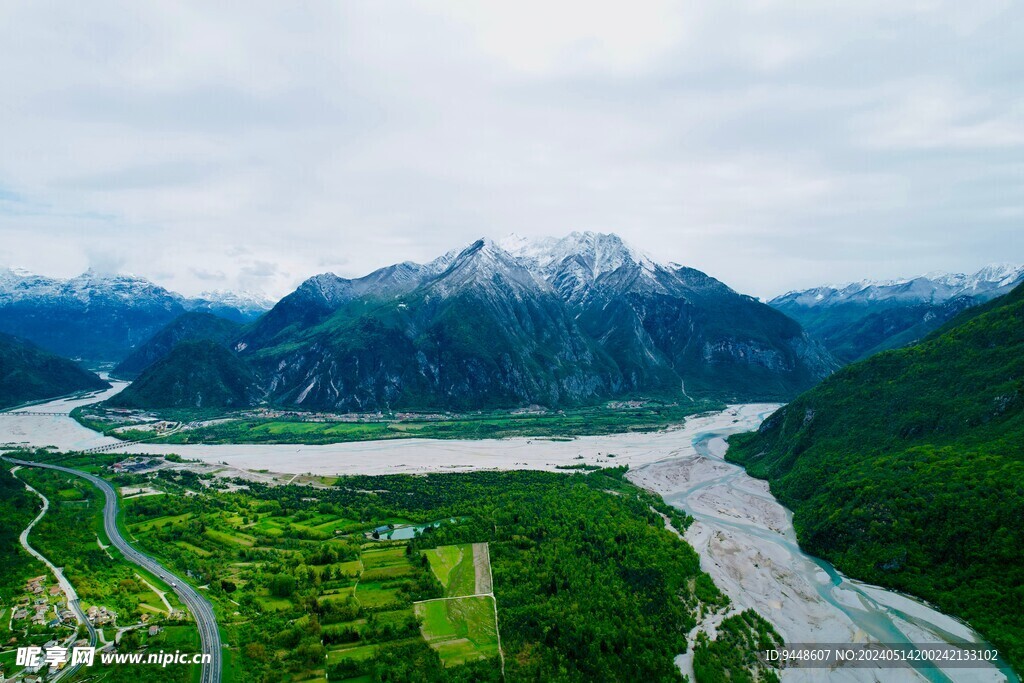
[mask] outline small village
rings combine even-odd
[[[76,614],[69,604],[62,588],[48,574],[27,579],[23,588],[24,593],[12,605],[8,627],[11,637],[0,645],[4,650],[31,645],[46,649],[83,647],[90,645],[85,628],[80,625]],[[98,639],[97,649],[109,649],[118,644],[125,632],[141,630],[151,639],[163,632],[163,626],[152,622],[157,615],[141,614],[136,624],[118,624],[118,613],[104,605],[91,605],[84,610],[85,617],[96,630]],[[0,673],[0,682],[40,683],[46,679],[40,672],[47,676],[64,668],[63,662],[55,669],[45,670],[45,665],[25,667],[9,678]],[[166,622],[180,622],[187,619],[186,613],[179,609],[173,609],[166,613]]]
[[[12,629],[19,625],[18,622],[28,622],[32,626],[55,628],[65,624],[73,624],[77,621],[74,612],[68,608],[64,594],[59,585],[46,586],[46,576],[38,576],[27,581],[24,588],[25,595],[17,601],[11,616]]]

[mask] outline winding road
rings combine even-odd
[[[89,636],[89,645],[95,647],[97,640],[97,631],[84,612],[74,588],[64,575],[62,570],[54,565],[51,561],[32,547],[28,541],[28,537],[32,529],[45,515],[49,508],[49,501],[45,496],[26,482],[22,481],[23,485],[43,501],[43,506],[40,512],[22,532],[19,538],[21,544],[28,553],[44,563],[57,580],[58,584],[67,598],[69,608],[75,613],[77,621],[86,626]],[[54,677],[54,681],[72,677],[83,665],[79,663],[65,668]],[[15,476],[18,468],[11,469],[11,474]]]
[[[25,467],[36,467],[55,470],[84,478],[103,491],[105,496],[104,515],[104,528],[109,539],[128,561],[158,576],[171,585],[174,592],[194,616],[200,633],[202,653],[210,655],[210,661],[202,665],[200,683],[220,683],[222,667],[222,652],[220,636],[212,606],[209,601],[181,578],[170,572],[153,558],[139,551],[127,542],[117,525],[119,506],[116,491],[108,482],[94,475],[58,465],[25,461],[12,458],[3,458],[9,462]],[[40,559],[49,564],[41,555],[34,553]],[[27,536],[31,524],[22,536]],[[91,629],[92,637],[95,638],[95,631]]]

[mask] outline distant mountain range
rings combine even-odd
[[[560,238],[481,240],[424,264],[402,262],[350,280],[330,273],[313,276],[275,305],[260,297],[218,292],[187,298],[136,276],[87,273],[64,281],[14,270],[0,270],[0,330],[26,339],[54,353],[91,362],[116,362],[115,377],[134,379],[184,341],[212,341],[234,351],[255,374],[263,400],[303,408],[359,411],[417,407],[468,409],[536,403],[553,406],[595,403],[612,397],[645,396],[671,399],[786,400],[845,363],[915,342],[963,310],[1003,293],[1024,279],[1023,266],[992,266],[972,275],[936,274],[895,281],[870,281],[791,292],[763,304],[694,269],[654,260],[613,235],[583,232]]]
[[[271,302],[256,296],[214,292],[191,298],[169,291],[142,278],[126,275],[102,275],[91,270],[77,277],[65,280],[36,275],[20,270],[0,270],[0,331],[30,340],[43,348],[63,356],[97,362],[119,361],[162,327],[187,311],[204,311],[238,322],[251,321],[270,308]]]
[[[26,341],[0,333],[0,409],[28,402],[52,398],[80,391],[100,390],[111,386],[96,375],[87,371],[71,361],[48,352]]]
[[[986,267],[973,274],[936,273],[907,279],[884,281],[864,281],[841,285],[830,285],[787,293],[768,301],[769,305],[798,321],[814,337],[821,341],[836,357],[845,362],[862,359],[881,351],[905,346],[923,338],[965,309],[1007,293],[1024,280],[1024,265],[999,264]]]

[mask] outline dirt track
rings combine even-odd
[[[490,565],[488,543],[474,543],[472,547],[475,573],[475,593],[479,595],[492,593],[492,586]]]

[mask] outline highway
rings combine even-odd
[[[168,584],[194,617],[200,634],[202,652],[210,654],[210,661],[202,666],[200,683],[220,683],[222,667],[222,653],[220,636],[212,606],[209,601],[181,578],[170,572],[154,559],[131,546],[123,536],[117,526],[119,507],[116,491],[108,482],[94,475],[73,469],[56,465],[4,458],[10,462],[26,467],[37,467],[60,471],[86,479],[105,493],[104,520],[104,529],[113,546],[118,549],[128,561],[141,567],[162,579]]]

